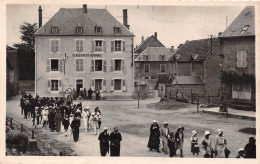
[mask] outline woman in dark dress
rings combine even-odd
[[[80,121],[80,117],[74,117],[74,119],[71,124],[71,130],[72,128],[74,142],[77,142],[79,138],[79,133]]]
[[[153,122],[153,123],[150,128],[150,135],[148,143],[148,147],[150,150],[151,152],[153,149],[158,150],[156,151],[160,153],[159,147],[160,143],[160,133],[159,126],[156,121],[155,119]]]
[[[196,131],[192,131],[192,136],[190,140],[191,144],[191,151],[193,154],[193,155],[197,154],[198,155],[200,151],[199,147],[198,142],[197,132]]]
[[[175,141],[175,137],[173,132],[172,131],[169,135],[168,140],[169,154],[170,152],[169,156],[171,157],[176,156]]]

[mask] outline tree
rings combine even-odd
[[[21,43],[15,43],[13,46],[17,48],[18,52],[18,58],[19,70],[19,74],[20,80],[34,80],[35,76],[34,71],[35,73],[35,56],[34,47],[35,39],[34,34],[37,30],[37,23],[31,24],[27,22],[23,22],[23,23],[20,27],[21,37],[20,35]]]

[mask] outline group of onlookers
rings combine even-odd
[[[97,87],[96,90],[92,90],[90,87],[88,91],[84,88],[85,89],[81,88],[77,93],[75,90],[76,89],[67,89],[65,92],[65,98],[70,97],[74,100],[79,99],[89,100],[93,100],[93,93],[95,93],[95,99],[97,100],[101,100],[99,99],[103,98],[103,94]]]
[[[160,144],[162,141],[162,150],[165,154],[169,154],[170,157],[176,156],[177,150],[180,150],[180,157],[183,157],[183,153],[184,131],[184,127],[181,126],[177,128],[176,132],[170,132],[167,122],[164,122],[161,130],[155,119],[150,128],[150,135],[148,143],[148,147],[150,151],[155,150],[161,154],[160,148]],[[192,131],[192,135],[190,139],[191,147],[191,154],[198,156],[200,153],[200,147],[202,150],[204,158],[229,158],[230,151],[227,147],[227,142],[224,137],[222,129],[218,129],[214,144],[212,141],[210,131],[205,131],[204,136],[199,143],[199,139],[196,131],[194,130]],[[255,140],[253,137],[249,137],[249,142],[244,149],[242,148],[239,149],[237,158],[256,158],[256,151]]]

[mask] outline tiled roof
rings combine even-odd
[[[203,84],[203,82],[200,76],[175,76],[173,81],[172,84],[187,85],[194,85]]]
[[[135,49],[134,53],[139,54],[143,52],[147,47],[165,47],[156,37],[152,35],[153,36],[151,36],[147,38]]]
[[[36,37],[38,35],[115,35],[114,33],[114,27],[117,26],[121,28],[121,33],[116,35],[122,36],[133,36],[133,34],[123,25],[117,20],[105,9],[87,9],[87,13],[84,13],[82,8],[61,8],[52,18],[35,33]],[[77,25],[82,26],[83,26],[83,34],[75,34],[75,29]],[[51,34],[51,27],[53,26],[58,26],[59,32],[59,34]],[[103,34],[96,34],[95,31],[95,26],[98,26],[97,25],[102,27]]]
[[[203,61],[208,54],[210,54],[211,46],[211,39],[209,38],[206,39],[196,40],[191,41],[187,41],[176,51],[174,55],[171,56],[169,60],[174,60],[174,58],[177,58],[177,61],[191,61],[191,57],[193,57],[194,60],[192,61]],[[219,39],[215,38],[213,38],[212,41],[212,49],[213,54],[218,48],[219,44]]]
[[[229,26],[220,36],[220,38],[227,37],[232,37],[249,36],[254,36],[255,34],[255,12],[254,7],[246,7],[238,16]],[[242,32],[243,28],[247,25],[249,25],[248,29],[246,31]]]
[[[174,50],[173,52],[170,48],[160,47],[148,47],[134,60],[137,61],[168,61],[170,57],[171,57],[174,52]],[[161,60],[161,56],[164,56],[164,60]],[[148,60],[146,60],[145,56],[148,56]]]

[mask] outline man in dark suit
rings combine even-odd
[[[119,134],[118,129],[119,128],[115,127],[113,132],[110,135],[110,156],[120,156],[120,141],[122,141],[122,137],[120,133]]]
[[[98,138],[99,141],[100,139],[100,150],[101,156],[106,156],[106,153],[109,153],[109,134],[107,132],[108,128],[106,127],[104,127],[104,131],[101,133],[100,134]]]

